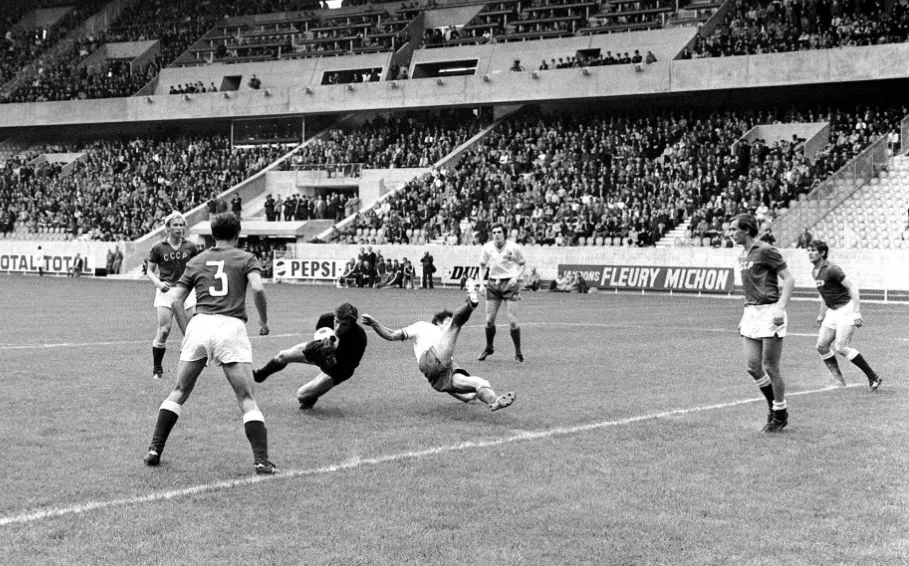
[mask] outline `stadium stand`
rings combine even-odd
[[[300,148],[291,158],[280,165],[284,169],[327,169],[330,175],[356,176],[360,168],[398,168],[429,167],[478,132],[483,123],[471,110],[453,110],[440,112],[409,112],[389,118],[380,116],[348,130],[334,129],[323,139],[316,139]]]
[[[96,141],[81,147],[69,147],[85,155],[69,169],[52,164],[33,165],[32,160],[41,151],[33,151],[7,161],[0,176],[0,207],[10,215],[7,222],[19,239],[40,239],[45,233],[64,234],[70,238],[104,240],[132,240],[148,232],[173,210],[187,210],[205,203],[223,191],[268,165],[286,152],[286,148],[265,145],[242,149],[231,148],[228,137],[217,136],[162,136]]]
[[[784,52],[814,49],[826,49],[848,46],[861,46],[905,42],[909,36],[909,13],[905,4],[900,2],[891,2],[889,12],[878,3],[860,1],[854,2],[791,2],[783,4],[765,0],[730,0],[732,3],[721,24],[713,34],[698,38],[693,51],[697,57],[711,57]]]
[[[342,234],[342,241],[403,240],[408,230],[427,241],[456,244],[482,243],[486,230],[476,227],[502,221],[520,243],[560,246],[593,244],[650,246],[683,221],[690,222],[693,240],[721,245],[722,223],[737,213],[751,210],[767,221],[868,145],[874,137],[894,130],[905,109],[898,106],[889,108],[775,113],[734,112],[640,117],[529,112],[515,121],[503,124],[470,149],[456,166],[427,174],[358,219]],[[830,121],[832,141],[810,162],[801,152],[802,139],[778,142],[769,147],[759,140],[749,145],[749,159],[744,162],[729,148],[750,128],[758,123],[816,121]]]

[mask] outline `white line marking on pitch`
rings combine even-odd
[[[120,345],[143,344],[148,343],[148,340],[131,340],[129,341],[89,342],[75,343],[59,343],[43,344],[21,345],[0,345],[0,350],[46,349],[76,347],[94,347]],[[286,333],[284,334],[274,334],[267,336],[270,338],[293,337],[304,335],[300,333]],[[255,334],[248,337],[252,338],[266,338]]]
[[[278,475],[269,477],[253,476],[246,478],[204,484],[176,490],[156,492],[141,496],[103,501],[95,501],[73,506],[24,513],[0,518],[0,526],[32,523],[51,518],[86,513],[91,511],[138,504],[170,500],[225,489],[230,489],[267,481],[333,473],[365,467],[479,448],[489,448],[524,441],[539,440],[648,421],[732,407],[766,400],[761,397],[682,409],[677,409],[615,420],[535,431],[527,431],[500,438],[475,441],[467,441],[452,445],[432,447],[427,449],[390,454],[369,458],[352,458],[340,463],[317,468],[281,471]],[[792,397],[824,392],[840,389],[835,387],[826,387],[787,394]],[[851,384],[846,387],[857,387],[861,384]]]

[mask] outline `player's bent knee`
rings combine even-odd
[[[483,389],[492,389],[491,384],[487,380],[480,378],[475,378],[473,384],[477,392]]]

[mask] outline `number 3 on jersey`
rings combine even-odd
[[[212,266],[217,268],[214,276],[220,284],[218,289],[216,286],[211,286],[207,289],[210,296],[215,297],[226,296],[228,293],[228,279],[226,274],[224,271],[224,260],[218,261],[210,261],[206,262],[206,266]]]

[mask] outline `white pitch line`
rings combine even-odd
[[[390,454],[369,458],[354,458],[335,464],[316,468],[282,471],[276,476],[258,476],[198,485],[176,490],[154,492],[147,495],[103,501],[94,501],[77,505],[30,512],[0,518],[0,527],[18,524],[26,524],[57,517],[82,514],[97,510],[177,499],[194,495],[255,484],[259,482],[333,473],[406,460],[411,460],[474,449],[482,449],[506,445],[517,442],[539,440],[666,418],[733,407],[766,400],[761,397],[682,409],[677,409],[614,420],[534,431],[523,431],[504,437],[485,440],[467,441],[451,445],[432,447],[420,450]],[[843,388],[831,387],[788,393],[789,397],[800,396],[830,391]],[[846,387],[857,387],[861,384],[851,384]]]
[[[129,345],[150,343],[149,340],[131,340],[128,341],[90,342],[72,343],[68,342],[62,343],[38,344],[14,345],[0,345],[0,350],[48,349],[59,348],[82,347],[95,347],[119,345]],[[294,337],[305,335],[300,333],[286,333],[284,334],[271,334],[266,337],[270,338]],[[255,334],[248,337],[252,338],[267,338],[262,336]]]

